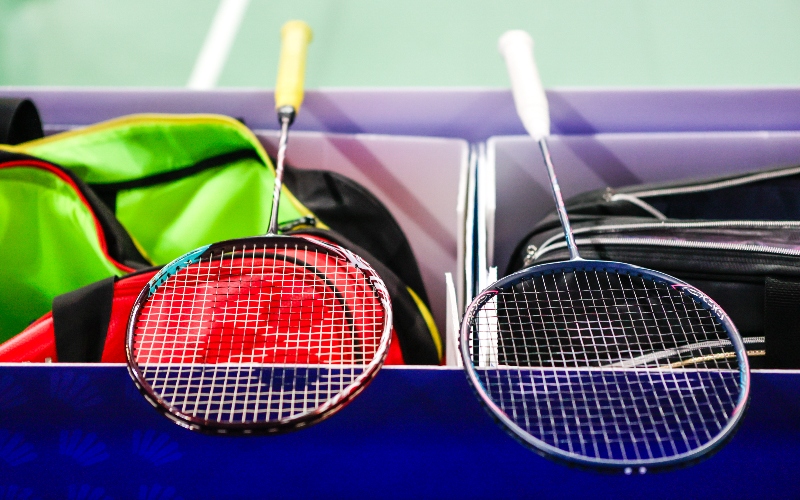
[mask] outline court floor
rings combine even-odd
[[[468,0],[295,0],[283,3],[273,0],[0,0],[0,85],[119,86],[271,87],[274,83],[280,27],[287,19],[305,19],[316,32],[309,54],[307,81],[309,87],[507,86],[507,77],[495,47],[498,36],[508,28],[525,28],[532,33],[545,86],[603,86],[648,87],[800,85],[799,0]]]

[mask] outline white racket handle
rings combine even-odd
[[[527,32],[520,30],[511,30],[503,34],[498,41],[498,48],[505,60],[510,79],[514,99],[517,112],[526,130],[537,141],[550,134],[550,123],[548,103],[535,62],[533,54],[533,40]]]

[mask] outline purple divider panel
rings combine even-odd
[[[572,135],[617,132],[771,130],[800,130],[800,87],[781,88],[653,89],[552,89],[547,91],[554,133]],[[342,89],[308,90],[295,129],[330,132],[455,137],[477,142],[496,135],[516,135],[525,133],[516,115],[510,90],[483,88]],[[195,91],[180,89],[0,87],[0,95],[32,97],[40,109],[46,125],[84,125],[131,113],[155,112],[170,113],[220,113],[243,119],[253,129],[277,129],[272,92],[268,90],[230,89]]]

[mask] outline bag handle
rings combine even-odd
[[[5,144],[14,145],[43,137],[43,128],[37,108],[30,99],[10,98],[0,98],[0,144]]]

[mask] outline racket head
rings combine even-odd
[[[689,465],[717,451],[735,432],[749,403],[750,371],[743,341],[727,314],[709,297],[691,285],[666,274],[623,263],[577,259],[531,267],[505,277],[481,292],[466,309],[460,332],[460,351],[468,379],[487,411],[512,436],[541,455],[569,465],[608,472],[641,473]]]
[[[183,427],[208,433],[241,434],[286,432],[321,421],[342,408],[370,383],[384,362],[391,337],[392,314],[388,291],[379,276],[363,259],[341,247],[307,237],[263,236],[222,242],[197,249],[171,262],[152,278],[133,305],[127,329],[126,346],[129,373],[145,398],[167,417]]]

